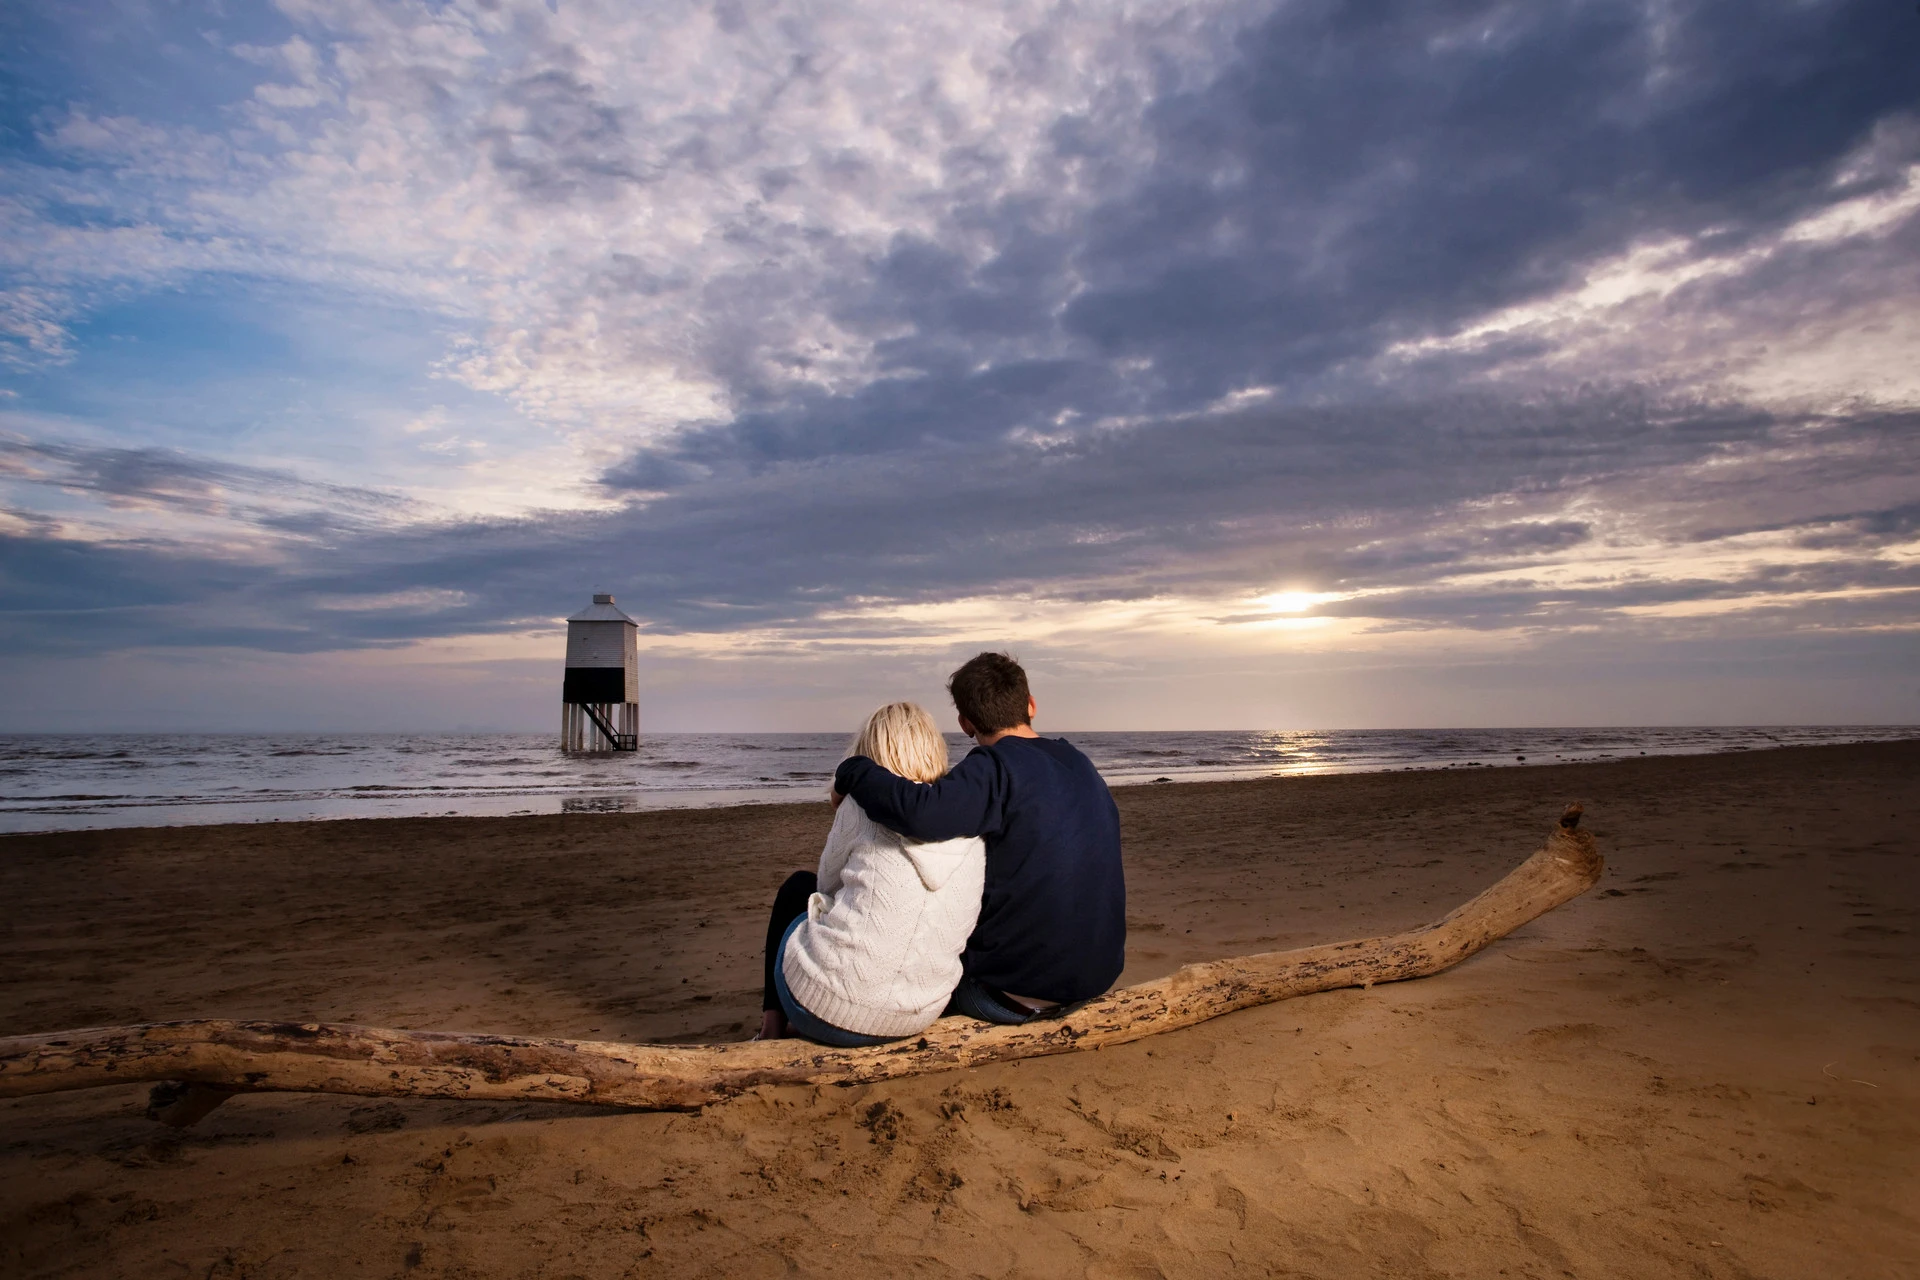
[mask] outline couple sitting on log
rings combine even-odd
[[[797,1035],[838,1048],[876,1045],[918,1034],[946,1012],[1008,1025],[1023,1023],[1052,1008],[1096,997],[1110,988],[1124,964],[1125,898],[1117,808],[1091,760],[1063,739],[1041,737],[1031,728],[1035,707],[1024,670],[1007,654],[981,653],[953,673],[948,684],[962,731],[978,745],[949,772],[947,746],[929,713],[913,703],[892,703],[873,713],[835,773],[832,796],[837,812],[816,872],[795,871],[776,895],[767,937],[761,1040]]]

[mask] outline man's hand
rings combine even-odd
[[[846,797],[830,784],[830,790],[829,799],[832,807],[837,810],[841,803]]]

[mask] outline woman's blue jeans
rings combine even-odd
[[[773,967],[775,990],[783,1012],[792,1031],[810,1040],[833,1047],[854,1048],[885,1044],[904,1037],[873,1036],[849,1031],[829,1024],[808,1010],[795,999],[784,975],[784,953],[787,939],[805,918],[804,914],[788,925],[781,938]]]

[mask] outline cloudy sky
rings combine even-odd
[[[939,698],[942,673],[981,645],[1011,646],[1034,670],[1046,728],[1235,727],[1920,721],[1920,12],[1881,0],[1497,0],[714,3],[17,0],[0,24],[0,729],[542,727],[557,719],[562,616],[608,589],[643,622],[644,721],[656,728],[839,729],[882,697]]]

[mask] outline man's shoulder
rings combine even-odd
[[[1004,738],[989,747],[975,749],[979,751],[993,752],[1009,773],[1017,774],[1033,770],[1056,775],[1065,774],[1091,778],[1099,778],[1097,769],[1086,755],[1065,738],[1036,736]]]
[[[1040,735],[1032,736],[1010,736],[995,741],[992,747],[980,748],[975,750],[997,751],[1003,748],[1009,748],[1015,751],[1037,751],[1054,758],[1080,760],[1086,759],[1085,754],[1065,738]]]
[[[975,746],[950,769],[948,776],[964,773],[972,774],[999,771],[1005,768],[1005,757],[996,750],[998,743],[993,746]]]

